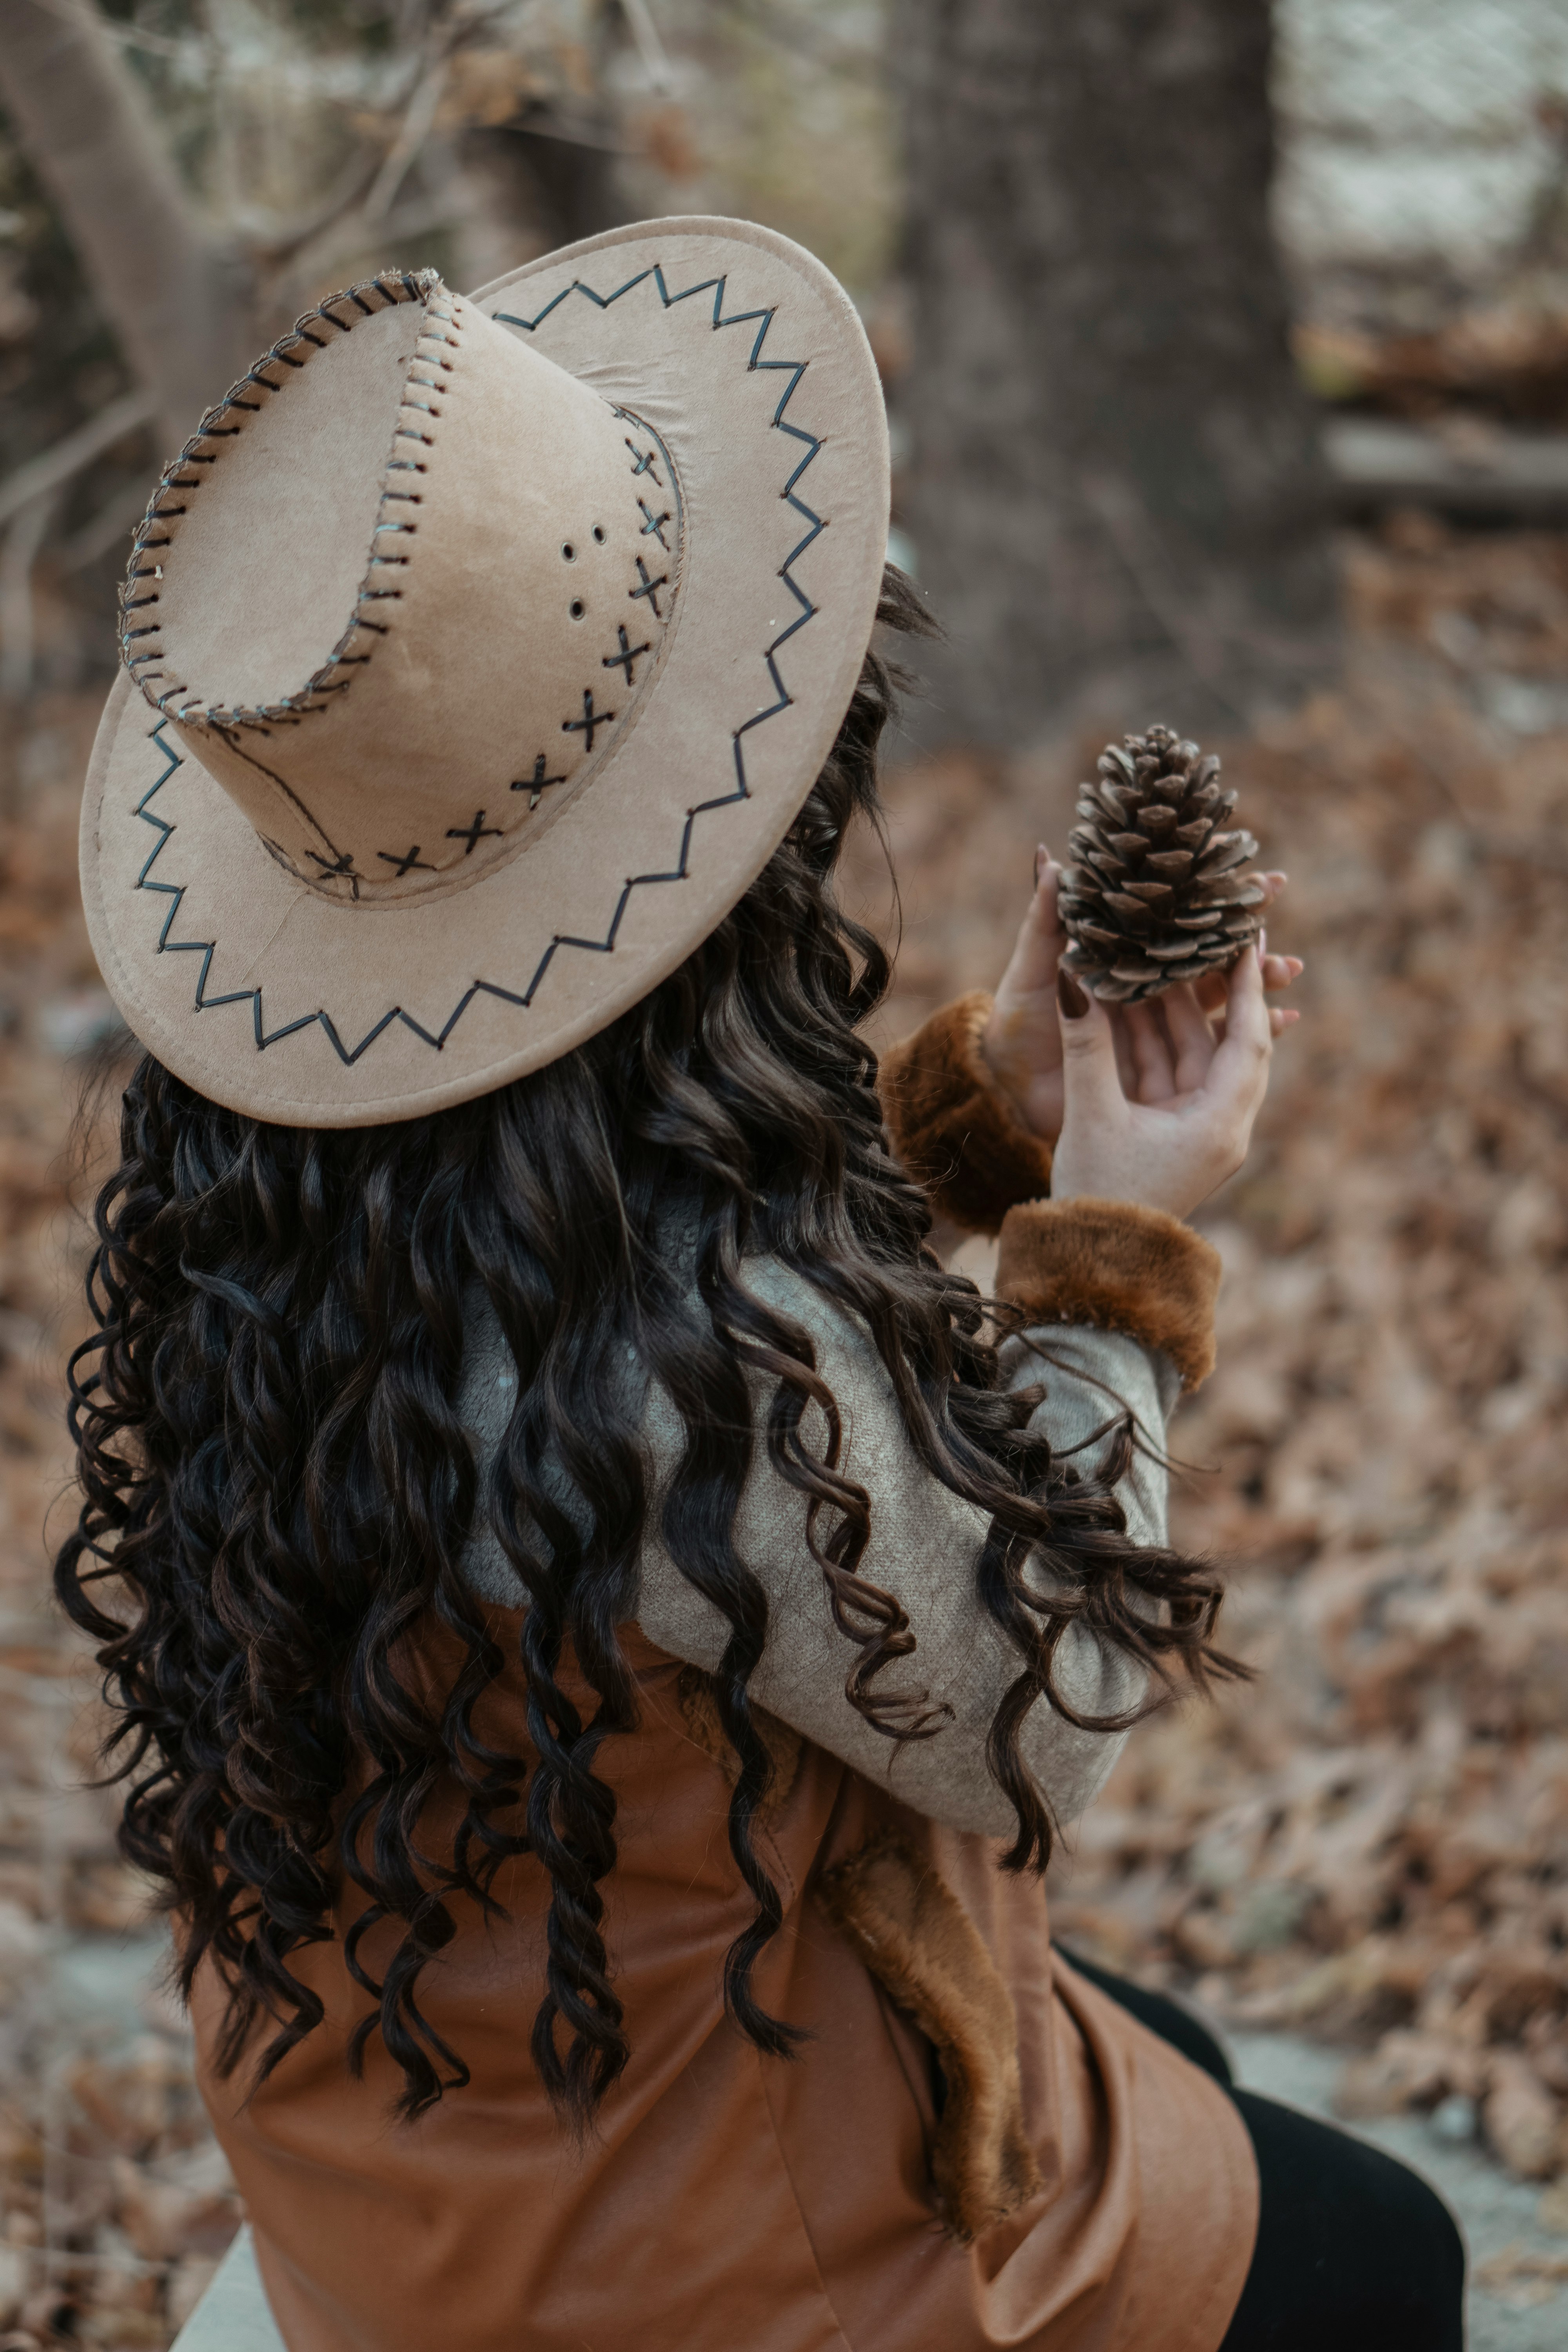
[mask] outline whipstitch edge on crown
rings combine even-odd
[[[455,344],[451,335],[422,326],[403,387],[364,578],[356,593],[353,614],[328,656],[299,692],[272,704],[228,709],[203,707],[195,698],[169,711],[190,688],[175,681],[155,694],[152,687],[168,673],[146,666],[166,659],[158,620],[132,623],[132,617],[162,601],[157,588],[136,595],[137,587],[163,576],[162,567],[142,559],[174,542],[186,505],[167,503],[172,493],[185,498],[210,478],[193,469],[216,464],[222,451],[202,446],[235,437],[245,429],[234,417],[260,411],[261,403],[247,391],[276,396],[287,387],[289,375],[275,383],[266,372],[270,367],[302,371],[311,351],[329,348],[329,339],[314,330],[331,326],[345,336],[356,322],[337,317],[336,310],[351,303],[364,318],[394,307],[421,302],[443,330],[455,324],[452,310],[433,309],[435,296],[447,291],[435,271],[412,272],[384,271],[331,296],[300,318],[205,415],[177,457],[166,467],[134,538],[128,572],[121,593],[120,651],[124,667],[148,703],[162,713],[217,729],[296,725],[329,708],[324,697],[348,690],[355,669],[367,664],[388,625],[370,617],[364,608],[401,598],[400,588],[378,584],[377,573],[407,564],[407,555],[383,552],[378,542],[384,535],[412,536],[418,527],[405,517],[387,518],[388,506],[419,502],[395,478],[424,471],[423,462],[398,455],[403,440],[431,446],[431,436],[413,421],[415,414],[438,419],[441,410],[414,396],[414,388],[438,392],[444,388],[416,370],[434,366],[450,373],[450,362],[421,352],[425,341]]]
[[[355,1044],[346,1044],[325,1008],[302,1015],[268,1033],[265,1024],[262,984],[210,997],[205,992],[217,940],[179,940],[171,935],[188,886],[151,878],[153,869],[178,827],[150,806],[184,760],[163,736],[173,714],[165,713],[149,733],[168,763],[132,812],[160,835],[132,887],[172,898],[154,951],[201,955],[193,1010],[200,1012],[248,1001],[252,1007],[256,1046],[260,1051],[313,1024],[321,1025],[343,1066],[353,1066],[393,1024],[399,1023],[437,1052],[442,1049],[471,1003],[483,994],[527,1010],[560,949],[594,953],[612,953],[630,898],[637,889],[688,878],[691,840],[699,816],[749,800],[743,738],[793,704],[776,662],[777,652],[819,611],[792,575],[793,568],[827,525],[795,490],[823,445],[821,437],[786,420],[785,412],[810,362],[761,357],[778,305],[723,315],[727,272],[670,294],[660,265],[655,263],[605,296],[575,278],[531,319],[496,312],[496,321],[531,333],[562,303],[576,293],[605,311],[638,286],[652,281],[666,310],[712,291],[712,330],[760,321],[747,361],[747,372],[781,372],[789,376],[770,420],[771,427],[805,445],[805,454],[786,478],[779,496],[803,518],[808,529],[777,572],[801,610],[764,647],[763,656],[776,698],[731,731],[736,789],[696,804],[686,813],[677,861],[669,869],[626,877],[603,939],[553,934],[524,989],[518,992],[482,979],[469,983],[439,1029],[431,1031],[400,1006],[390,1007]]]

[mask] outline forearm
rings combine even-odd
[[[769,1604],[768,1645],[749,1688],[753,1701],[914,1808],[953,1827],[1011,1838],[1017,1827],[1012,1808],[990,1771],[986,1749],[999,1705],[1023,1668],[1023,1658],[979,1597],[978,1570],[989,1521],[930,1475],[910,1444],[884,1367],[860,1328],[778,1268],[769,1270],[770,1297],[812,1326],[819,1369],[837,1400],[850,1438],[842,1467],[872,1495],[872,1537],[858,1572],[900,1601],[915,1637],[915,1651],[878,1675],[878,1694],[921,1698],[946,1715],[935,1736],[897,1746],[866,1722],[844,1692],[858,1653],[834,1622],[823,1578],[804,1540],[804,1499],[760,1462],[743,1495],[734,1531],[736,1549],[764,1582]],[[1006,1343],[1005,1375],[1012,1386],[1041,1381],[1047,1392],[1036,1416],[1055,1447],[1092,1477],[1104,1460],[1110,1435],[1131,1412],[1140,1442],[1116,1493],[1136,1542],[1164,1540],[1163,1428],[1179,1383],[1172,1367],[1131,1338],[1078,1325],[1035,1328]],[[1058,1825],[1074,1820],[1104,1781],[1124,1736],[1079,1729],[1044,1697],[1025,1719],[1022,1760]],[[637,1620],[647,1637],[685,1663],[714,1671],[731,1630],[657,1543],[646,1553]],[[1137,1663],[1074,1627],[1059,1644],[1055,1671],[1062,1697],[1080,1715],[1113,1717],[1140,1705],[1147,1679]]]
[[[990,1521],[931,1475],[912,1447],[887,1370],[865,1330],[800,1277],[775,1265],[748,1269],[763,1296],[812,1329],[819,1370],[837,1401],[847,1439],[840,1468],[871,1496],[871,1537],[858,1572],[900,1602],[916,1646],[878,1675],[878,1694],[915,1698],[942,1717],[934,1737],[897,1744],[868,1725],[845,1692],[858,1651],[835,1622],[823,1576],[805,1542],[804,1497],[773,1472],[761,1445],[732,1528],[735,1553],[763,1582],[770,1617],[764,1654],[749,1686],[754,1702],[919,1810],[956,1827],[1012,1836],[1016,1822],[989,1768],[986,1750],[998,1707],[1025,1662],[979,1595],[978,1572]],[[1019,1149],[1014,1162],[991,1161],[992,1203],[1003,1237],[996,1289],[1026,1314],[1030,1328],[1005,1342],[1004,1375],[1012,1385],[1040,1379],[1047,1392],[1038,1414],[1054,1447],[1091,1475],[1104,1459],[1105,1433],[1131,1411],[1139,1440],[1117,1494],[1135,1543],[1164,1541],[1164,1420],[1181,1381],[1201,1378],[1213,1350],[1207,1329],[1218,1265],[1209,1246],[1169,1217],[1114,1204],[1007,1198],[1048,1179],[1048,1154]],[[652,1511],[635,1616],[647,1638],[687,1664],[715,1672],[731,1636],[730,1620],[700,1594],[665,1549]],[[1080,1730],[1043,1697],[1023,1726],[1022,1759],[1058,1823],[1073,1819],[1101,1784],[1121,1745],[1120,1735]],[[973,1056],[973,1019],[960,1008],[927,1025],[914,1058],[930,1104],[956,1106],[947,1139],[1007,1130],[1005,1106],[991,1119],[983,1097],[994,1086]],[[1060,1695],[1079,1715],[1112,1717],[1136,1708],[1144,1695],[1144,1671],[1122,1652],[1071,1627],[1058,1647],[1054,1668]],[[646,1423],[655,1492],[668,1479],[685,1438],[672,1405],[654,1391]],[[497,1598],[521,1599],[491,1539],[479,1541],[469,1572]],[[940,1055],[952,1048],[959,1066],[943,1076]],[[768,1399],[758,1391],[755,1417],[761,1428]]]
[[[1163,1547],[1167,1539],[1168,1476],[1164,1442],[1168,1420],[1182,1387],[1172,1360],[1127,1335],[1076,1323],[1034,1326],[1003,1345],[1004,1372],[1011,1387],[1043,1382],[1047,1394],[1033,1421],[1049,1438],[1054,1453],[1090,1481],[1102,1473],[1114,1438],[1130,1424],[1132,1443],[1126,1468],[1111,1490],[1124,1515],[1127,1534],[1141,1547]],[[1099,1793],[1126,1743],[1127,1732],[1082,1732],[1044,1701],[1030,1713],[1020,1738],[1023,1760],[1061,1828],[1077,1820]],[[1054,1679],[1058,1695],[1082,1717],[1105,1719],[1134,1711],[1147,1696],[1148,1673],[1124,1652],[1073,1627],[1058,1648]]]

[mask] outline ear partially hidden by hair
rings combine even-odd
[[[1032,1201],[1012,1207],[1004,1218],[995,1281],[996,1295],[1024,1307],[1034,1321],[1065,1324],[1079,1323],[1126,1333],[1172,1358],[1187,1390],[1197,1387],[1213,1369],[1216,1355],[1213,1320],[1223,1265],[1212,1244],[1178,1220],[1151,1207],[1081,1197],[1063,1202]]]
[[[964,2243],[1027,2204],[1045,2186],[1024,2125],[1014,2007],[1006,1987],[969,1916],[937,1874],[898,1836],[888,1834],[875,1839],[823,1875],[817,1895],[829,1917],[848,1937],[890,2000],[908,2014],[938,2052],[947,2093],[931,2158],[932,2182],[949,2236]]]
[[[989,994],[975,991],[942,1008],[881,1059],[878,1087],[897,1155],[927,1192],[933,1207],[966,1230],[995,1234],[1014,1203],[1037,1198],[1049,1191],[1051,1149],[1024,1125],[982,1057],[980,1041],[994,1003]]]

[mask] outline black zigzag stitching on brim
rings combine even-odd
[[[176,825],[154,813],[151,804],[184,760],[163,737],[169,719],[161,719],[150,733],[168,763],[134,811],[161,835],[132,887],[170,896],[173,901],[158,938],[156,952],[194,952],[202,957],[193,1006],[198,1012],[247,1001],[252,1004],[256,1047],[260,1051],[314,1024],[320,1024],[343,1065],[353,1066],[393,1023],[398,1023],[439,1052],[476,997],[487,994],[524,1009],[531,1005],[558,950],[570,949],[596,953],[612,953],[629,899],[636,889],[688,878],[691,839],[698,817],[749,799],[744,756],[745,735],[793,705],[775,660],[779,650],[818,610],[793,577],[793,567],[827,525],[798,495],[795,487],[823,446],[820,437],[786,420],[785,412],[809,362],[761,357],[777,306],[723,315],[727,273],[670,294],[659,264],[632,277],[607,297],[576,279],[531,319],[498,312],[497,322],[531,332],[561,304],[575,294],[605,311],[642,283],[652,282],[665,309],[712,291],[712,331],[756,321],[757,329],[747,362],[747,372],[780,372],[788,376],[770,422],[772,427],[805,445],[805,453],[779,493],[808,526],[777,573],[800,608],[795,619],[770,642],[762,654],[776,699],[732,730],[735,791],[702,802],[687,812],[677,859],[668,870],[626,877],[603,939],[556,934],[546,946],[525,989],[520,992],[483,980],[469,984],[438,1030],[429,1030],[398,1005],[389,1009],[356,1043],[346,1044],[325,1009],[316,1011],[270,1031],[266,1028],[261,985],[211,997],[205,993],[216,943],[170,937],[187,886],[149,878]]]

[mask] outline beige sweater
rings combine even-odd
[[[750,1687],[759,1705],[925,1815],[956,1829],[1012,1836],[1016,1820],[985,1763],[986,1736],[1020,1661],[977,1595],[975,1574],[988,1520],[930,1475],[905,1434],[889,1379],[867,1332],[844,1311],[777,1261],[757,1260],[747,1271],[755,1295],[811,1329],[820,1371],[838,1402],[846,1433],[841,1468],[872,1497],[871,1538],[858,1572],[899,1598],[918,1645],[878,1676],[878,1691],[923,1691],[952,1711],[936,1736],[900,1747],[868,1727],[843,1694],[854,1651],[834,1623],[823,1580],[805,1542],[805,1498],[779,1477],[760,1446],[742,1498],[735,1532],[738,1551],[763,1582],[771,1608],[766,1650]],[[1159,1454],[1180,1382],[1168,1359],[1124,1335],[1080,1326],[1041,1326],[1004,1349],[1008,1385],[1043,1381],[1047,1394],[1036,1415],[1058,1450],[1079,1446],[1131,1409],[1152,1453]],[[1077,1819],[1102,1786],[1126,1736],[1082,1732],[1042,1698],[1025,1721],[1022,1757],[1059,1826]],[[657,1536],[650,1534],[643,1556],[637,1622],[649,1641],[687,1664],[710,1671],[718,1665],[729,1631],[724,1618],[685,1580]],[[1075,1626],[1058,1649],[1057,1675],[1063,1694],[1080,1713],[1111,1715],[1137,1705],[1145,1689],[1142,1671]],[[499,1328],[484,1307],[474,1316],[462,1410],[482,1452],[492,1452],[510,1415],[516,1375]],[[1166,1472],[1140,1450],[1118,1495],[1137,1541],[1165,1540]],[[472,1547],[468,1575],[478,1592],[512,1608],[527,1598],[498,1543],[488,1533]],[[681,1443],[680,1422],[668,1395],[651,1389],[644,1427],[654,1481],[668,1479]],[[1092,1443],[1075,1459],[1087,1473],[1103,1448]]]

